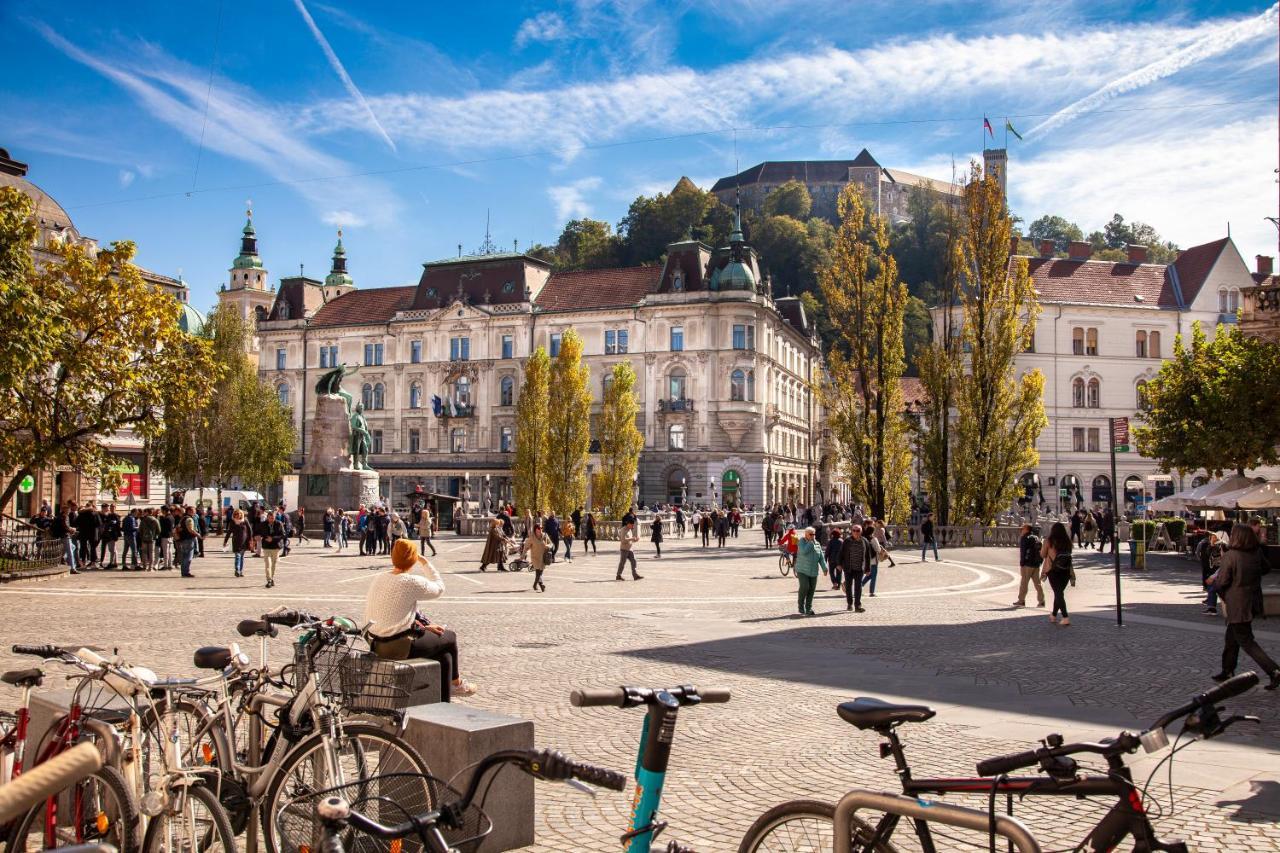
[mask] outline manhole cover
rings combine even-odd
[[[541,649],[559,647],[559,643],[531,641],[533,642],[514,643],[512,647],[522,649]]]

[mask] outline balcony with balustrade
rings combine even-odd
[[[1246,334],[1280,343],[1280,284],[1273,278],[1269,284],[1241,289],[1241,302],[1240,327]]]

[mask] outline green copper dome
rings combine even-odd
[[[258,254],[255,230],[252,221],[252,214],[250,210],[245,226],[242,230],[242,243],[240,253],[233,263],[233,269],[241,270],[250,269],[263,269],[263,263]]]
[[[179,327],[185,332],[192,335],[196,335],[200,333],[206,320],[199,311],[184,302],[180,304],[180,314],[178,320]]]
[[[755,290],[755,278],[749,266],[741,260],[734,260],[720,272],[717,283],[720,290]]]
[[[346,267],[346,255],[342,240],[342,233],[339,229],[337,243],[334,249],[331,269],[325,280],[325,286],[329,287],[338,286],[354,286],[354,282]]]

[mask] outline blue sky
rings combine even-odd
[[[1263,218],[1277,213],[1277,7],[1260,2],[1167,3],[1066,0],[961,2],[868,0],[589,0],[449,3],[192,0],[186,3],[129,2],[111,10],[86,2],[0,4],[0,54],[4,75],[0,145],[31,165],[30,178],[65,204],[81,232],[101,240],[134,239],[144,266],[188,280],[196,306],[211,305],[237,248],[246,200],[252,200],[265,263],[274,275],[323,274],[340,224],[356,283],[368,287],[416,282],[422,262],[479,246],[490,210],[493,240],[503,246],[553,241],[566,218],[587,215],[617,223],[636,194],[668,190],[682,174],[705,186],[734,170],[735,148],[742,168],[764,159],[852,158],[865,146],[885,165],[944,179],[980,153],[983,114],[1000,130],[1009,115],[1027,141],[1010,140],[1010,200],[1025,219],[1061,212],[1090,231],[1118,212],[1150,223],[1183,246],[1220,237],[1229,226],[1246,257],[1276,250],[1276,228]]]

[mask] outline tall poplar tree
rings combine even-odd
[[[903,325],[908,290],[899,277],[884,220],[866,209],[859,185],[849,183],[836,201],[841,221],[833,247],[831,263],[820,271],[819,283],[831,322],[840,336],[841,346],[831,353],[829,363],[830,380],[818,389],[828,411],[852,495],[866,506],[874,517],[904,518],[909,508],[910,449],[907,424],[903,416],[901,378],[905,370]]]
[[[551,364],[545,348],[538,347],[525,363],[524,375],[516,408],[517,422],[513,471],[515,501],[519,510],[536,513],[544,509],[549,497],[547,488],[549,467],[547,454],[549,425],[548,416]]]
[[[599,432],[601,473],[598,480],[599,490],[596,500],[608,519],[620,519],[632,504],[634,479],[637,473],[640,454],[643,448],[643,437],[636,425],[639,404],[635,394],[636,374],[629,363],[623,362],[614,366],[605,394]]]
[[[548,404],[547,457],[549,466],[547,479],[548,505],[559,514],[566,515],[585,503],[587,486],[586,471],[591,439],[590,426],[591,391],[589,368],[582,362],[583,340],[574,330],[568,330],[563,336],[559,352],[552,366]]]
[[[984,176],[974,163],[964,193],[964,233],[962,243],[964,286],[962,291],[964,374],[956,396],[955,481],[955,511],[988,524],[1011,505],[1020,488],[1014,478],[1040,461],[1034,443],[1047,422],[1042,399],[1045,377],[1036,369],[1018,376],[1015,372],[1015,358],[1031,344],[1040,310],[1025,259],[1018,258],[1010,265],[1011,221],[998,180]]]

